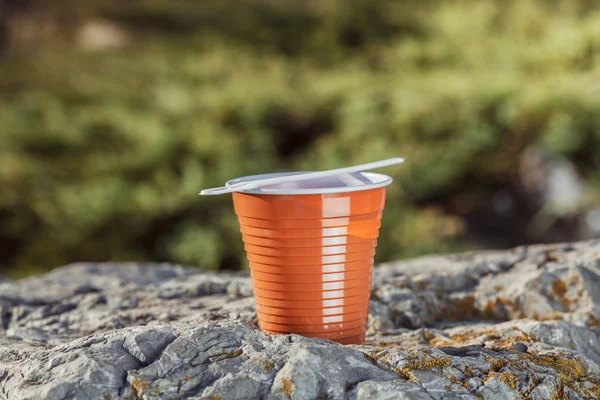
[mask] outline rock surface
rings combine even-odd
[[[594,399],[600,397],[600,240],[581,243],[523,247],[508,251],[432,257],[378,266],[374,273],[367,343],[362,346],[343,346],[336,343],[294,335],[269,335],[257,330],[250,278],[245,274],[213,274],[175,265],[103,264],[77,264],[61,268],[45,275],[14,282],[0,279],[0,399],[253,399],[257,398],[290,399]]]

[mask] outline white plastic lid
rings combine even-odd
[[[263,194],[284,195],[338,193],[358,191],[383,187],[391,184],[393,180],[390,176],[382,174],[369,172],[356,172],[352,173],[345,173],[332,176],[298,181],[294,181],[259,187],[240,191],[242,193]],[[235,184],[246,183],[257,180],[307,173],[305,172],[285,172],[283,173],[274,173],[248,176],[230,180],[224,185],[228,187]]]

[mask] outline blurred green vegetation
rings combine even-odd
[[[464,239],[465,225],[460,215],[446,211],[442,204],[467,185],[479,196],[514,180],[520,151],[533,142],[573,160],[596,194],[600,187],[600,11],[593,1],[445,1],[441,0],[245,1],[134,0],[121,5],[116,2],[91,5],[82,15],[102,17],[119,23],[136,33],[136,44],[126,49],[86,53],[63,43],[45,47],[33,57],[6,59],[0,64],[0,214],[1,272],[20,277],[76,260],[168,260],[207,268],[236,269],[245,266],[242,243],[230,200],[226,196],[198,198],[199,189],[221,185],[232,177],[271,171],[325,169],[394,156],[407,157],[406,166],[385,170],[397,180],[389,189],[377,259],[383,261],[430,252],[463,250],[478,244]]]

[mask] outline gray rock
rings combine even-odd
[[[584,192],[584,184],[575,167],[568,159],[551,153],[543,148],[535,146],[528,146],[520,157],[519,175],[522,186],[526,194],[552,214],[561,215],[575,211],[579,208]]]
[[[579,232],[579,237],[583,239],[589,239],[596,238],[600,236],[600,208],[596,208],[588,211],[585,211],[581,217],[581,222]]]
[[[256,399],[467,399],[562,398],[577,399],[600,398],[600,241],[581,243],[523,247],[514,250],[431,257],[379,266],[375,269],[366,345],[347,346],[297,335],[271,335],[258,331],[250,278],[245,274],[214,274],[169,264],[78,264],[60,268],[48,274],[19,281],[0,281],[0,399]]]
[[[410,328],[438,325],[442,322],[450,323],[468,320],[504,321],[525,318],[544,320],[563,319],[583,326],[600,326],[600,240],[570,244],[520,247],[508,252],[471,253],[457,256],[428,257],[407,262],[392,263],[381,266],[374,271],[374,300],[387,306],[394,322],[398,325]]]

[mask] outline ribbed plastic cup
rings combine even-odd
[[[233,192],[234,209],[238,218],[251,273],[259,326],[264,331],[276,334],[295,333],[309,337],[323,338],[346,344],[364,343],[367,324],[372,269],[382,213],[385,203],[386,187],[392,179],[385,175],[365,172],[318,180],[295,182],[242,192]],[[280,175],[271,174],[237,179],[227,183],[229,184]]]

